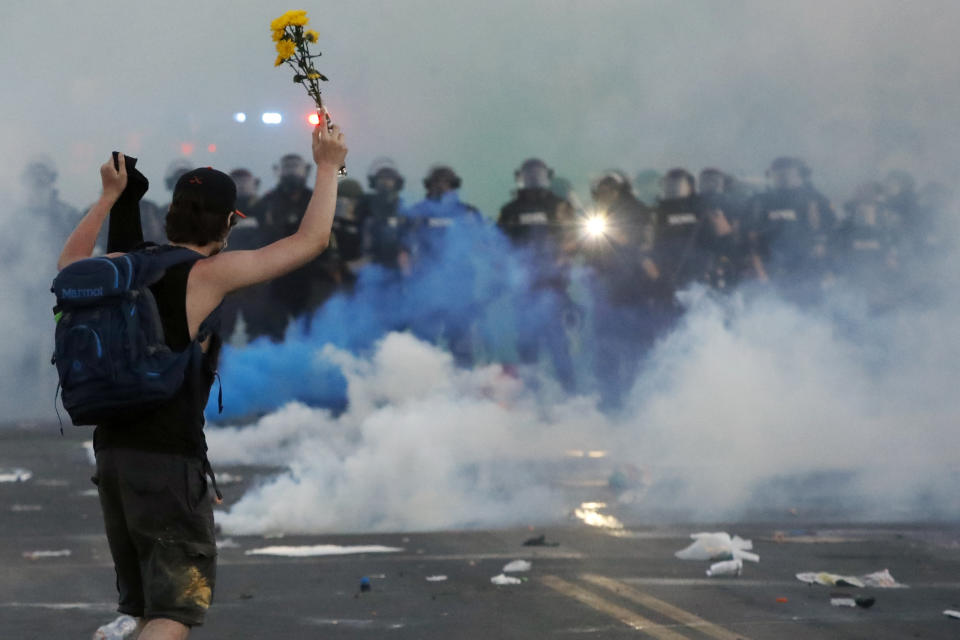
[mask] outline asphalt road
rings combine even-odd
[[[220,550],[217,591],[206,625],[193,631],[192,638],[422,638],[426,639],[521,638],[793,639],[960,638],[960,621],[943,616],[943,609],[960,609],[960,523],[877,525],[820,524],[785,514],[766,522],[698,523],[653,526],[631,523],[620,529],[590,526],[575,518],[535,530],[455,531],[358,535],[287,536],[281,539],[233,536]],[[0,428],[0,475],[19,467],[33,472],[29,480],[0,483],[0,639],[89,638],[97,626],[115,618],[114,577],[90,474],[92,469],[82,443],[91,433],[71,427],[63,439],[52,426]],[[672,553],[687,545],[689,532],[729,530],[753,541],[762,561],[746,564],[740,577],[707,578],[704,573],[709,563],[676,560]],[[886,568],[909,589],[860,589],[808,586],[795,579],[796,572],[819,570],[859,576]],[[275,545],[386,545],[404,549],[393,553],[294,558],[246,554],[252,549]],[[515,558],[533,562],[520,585],[496,586],[489,581]],[[876,598],[873,608],[839,608],[829,604],[834,591]],[[244,482],[223,486],[228,501],[238,499],[257,469],[217,469],[245,477]],[[521,542],[540,533],[559,546],[525,548]],[[360,580],[368,576],[372,590],[360,593]],[[427,576],[446,575],[446,581],[428,582]],[[54,553],[30,558],[35,550]]]

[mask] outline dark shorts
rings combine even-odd
[[[171,454],[154,453],[122,448],[107,448],[96,452],[97,470],[93,479],[98,487],[107,536],[116,571],[119,596],[119,612],[138,617],[171,619],[189,626],[201,625],[212,600],[215,582],[216,546],[212,502],[200,459]]]

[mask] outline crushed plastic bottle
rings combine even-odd
[[[709,569],[707,569],[706,574],[708,577],[712,577],[728,575],[738,576],[741,575],[743,565],[742,560],[738,559],[723,561],[712,564]]]
[[[121,615],[110,623],[102,626],[97,629],[93,636],[93,640],[121,640],[127,637],[136,629],[137,621],[132,617],[128,615]]]

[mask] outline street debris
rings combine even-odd
[[[427,576],[426,579],[427,582],[442,582],[447,581],[448,577],[445,575],[435,575],[431,576]]]
[[[854,598],[850,597],[833,597],[830,601],[831,605],[837,607],[845,607],[856,608],[856,603]]]
[[[216,545],[218,549],[240,548],[241,545],[239,544],[231,538],[227,538],[216,541]]]
[[[852,608],[857,607],[866,609],[872,607],[875,603],[875,598],[866,596],[862,597],[855,597],[849,594],[841,593],[836,593],[831,595],[830,605],[837,607],[848,607]]]
[[[719,562],[712,564],[706,571],[707,577],[726,576],[730,575],[737,576],[741,575],[743,564],[741,559],[734,559]]]
[[[960,619],[960,611],[954,610],[949,610],[949,609],[943,611],[943,615],[947,616],[948,617],[956,619]]]
[[[502,573],[498,575],[491,578],[491,582],[496,585],[500,586],[511,585],[518,585],[522,583],[521,579],[514,577],[506,575]]]
[[[826,572],[807,572],[796,574],[797,579],[807,584],[818,584],[826,586],[833,586],[854,587],[861,588],[865,586],[861,580],[852,576],[843,576]]]
[[[129,636],[133,633],[137,626],[137,620],[128,615],[121,615],[110,623],[102,626],[97,629],[93,636],[93,640],[121,640]]]
[[[675,557],[684,560],[716,561],[731,560],[745,560],[753,562],[759,562],[759,555],[751,552],[753,548],[752,541],[743,539],[738,536],[731,537],[729,533],[723,532],[717,532],[711,533],[703,532],[689,535],[695,541],[682,550],[675,552]]]
[[[778,597],[774,600],[778,603],[786,603],[788,602],[788,598],[784,597]]]
[[[42,511],[43,507],[41,505],[29,504],[15,504],[10,507],[10,511],[17,512],[33,512]]]
[[[503,573],[522,572],[525,572],[530,570],[532,566],[531,562],[522,559],[520,560],[515,560],[505,565],[502,569]]]
[[[369,577],[363,576],[360,581],[360,592],[369,592],[372,588],[371,582]]]
[[[356,545],[352,546],[330,545],[308,545],[306,546],[271,546],[244,551],[246,555],[265,555],[295,557],[302,557],[378,553],[386,553],[403,552],[403,548],[374,545]]]
[[[544,546],[553,547],[560,546],[558,542],[547,541],[545,535],[538,536],[532,537],[524,541],[523,546]]]
[[[61,550],[47,550],[27,551],[22,554],[24,558],[31,560],[35,560],[43,558],[68,557],[73,553],[68,549],[63,549]]]
[[[21,468],[4,468],[0,470],[0,483],[8,483],[25,482],[32,478],[33,474],[31,471]]]
[[[858,577],[835,574],[827,572],[806,572],[796,574],[797,579],[808,584],[818,584],[826,586],[854,587],[859,588],[867,587],[880,588],[907,588],[907,585],[897,582],[887,569]]]
[[[885,588],[904,588],[907,586],[897,582],[887,568],[882,571],[878,571],[861,577],[866,587]]]

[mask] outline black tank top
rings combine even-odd
[[[184,384],[174,397],[147,416],[133,423],[114,423],[99,425],[94,432],[94,450],[112,447],[122,447],[154,452],[180,454],[205,459],[206,446],[203,434],[204,411],[214,379],[221,342],[219,335],[214,331],[201,365],[188,367]],[[189,273],[194,263],[175,265],[156,283],[150,287],[156,299],[167,345],[174,351],[182,351],[191,344],[186,312],[186,290]]]

